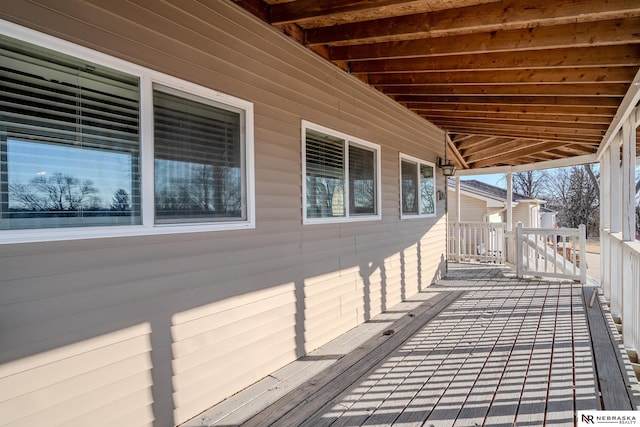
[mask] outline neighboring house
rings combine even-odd
[[[540,207],[540,228],[556,228],[558,224],[557,223],[557,212],[545,207]]]
[[[434,190],[445,183],[434,162],[443,152],[444,132],[229,2],[124,2],[46,2],[14,0],[0,3],[0,32],[3,103],[12,109],[0,122],[0,268],[1,275],[0,424],[14,426],[67,425],[178,425],[424,288],[443,273],[446,245],[445,200],[436,200]]]
[[[460,222],[506,222],[507,198],[507,190],[476,180],[467,180],[461,179],[460,186],[460,197],[461,203],[460,216]],[[542,207],[546,201],[539,199],[535,199],[513,192],[512,197],[512,217],[514,230],[518,223],[522,223],[523,227],[541,227],[543,217],[550,224],[548,216],[555,213]],[[457,199],[455,189],[455,179],[449,179],[448,186],[448,219],[450,223],[456,221]],[[545,209],[545,216],[542,215],[543,209]]]

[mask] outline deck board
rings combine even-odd
[[[518,426],[573,425],[576,410],[600,409],[589,323],[593,314],[585,306],[582,285],[568,281],[527,279],[517,279],[511,270],[505,267],[461,266],[433,286],[441,296],[415,309],[416,319],[401,318],[395,335],[388,337],[375,337],[243,424],[247,426],[411,426]]]
[[[552,357],[549,375],[549,386],[547,392],[547,404],[545,418],[545,423],[554,425],[571,425],[574,421],[574,388],[573,345],[572,296],[573,284],[565,283],[570,292],[561,292],[558,297],[555,318],[555,324],[552,349]]]
[[[592,335],[592,347],[596,358],[597,366],[596,372],[598,384],[602,397],[602,403],[603,409],[621,409],[630,410],[635,409],[632,395],[630,395],[628,382],[623,374],[625,368],[621,356],[610,343],[613,332],[610,331],[610,326],[606,319],[606,315],[602,310],[600,304],[595,303],[593,307],[587,309],[587,317]],[[586,305],[588,305],[587,299],[591,296],[592,287],[584,296]]]

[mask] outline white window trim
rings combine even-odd
[[[255,228],[255,173],[254,150],[254,107],[252,102],[229,95],[119,59],[85,47],[38,32],[4,20],[0,20],[0,34],[73,56],[138,77],[140,84],[140,132],[142,215],[142,225],[56,228],[48,228],[17,230],[0,230],[0,244],[120,237],[219,231]],[[244,127],[241,131],[244,137],[246,196],[246,220],[185,224],[154,224],[154,170],[153,83],[155,83],[199,96],[226,105],[244,110]]]
[[[373,221],[382,219],[381,206],[381,149],[380,145],[343,133],[327,127],[304,120],[301,120],[302,159],[302,202],[303,224],[307,225],[314,224],[326,224],[352,222]],[[376,162],[376,171],[375,175],[376,185],[376,214],[351,216],[349,214],[349,207],[345,205],[345,217],[315,218],[308,218],[306,205],[307,201],[306,184],[306,132],[309,129],[346,140],[346,152],[348,157],[348,148],[350,143],[357,145],[375,152]],[[347,156],[345,168],[345,179],[349,180],[349,173],[348,158]],[[349,201],[349,185],[345,185],[345,200]]]
[[[436,192],[437,190],[435,173],[436,171],[435,163],[427,161],[402,153],[400,153],[398,166],[399,176],[399,194],[400,196],[399,201],[400,219],[421,219],[433,217],[437,216],[437,203]],[[434,213],[428,214],[424,214],[420,213],[420,206],[417,214],[407,214],[403,213],[402,208],[402,160],[417,163],[417,172],[418,186],[420,183],[420,165],[424,165],[432,167],[434,172],[434,193],[433,197],[434,207]],[[419,203],[421,203],[420,199]]]

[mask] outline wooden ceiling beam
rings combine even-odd
[[[517,138],[505,137],[498,137],[488,140],[487,143],[462,150],[460,150],[462,155],[466,157],[476,154],[485,154],[485,152],[499,151],[503,149],[512,149],[516,147],[520,147],[524,144],[531,143],[533,142],[530,140],[522,140]]]
[[[569,137],[593,138],[597,139],[602,137],[606,131],[607,126],[601,126],[596,129],[589,129],[582,127],[555,127],[550,124],[546,126],[527,123],[520,124],[491,122],[477,122],[454,119],[452,120],[429,120],[443,129],[472,128],[480,130],[493,130],[495,136],[510,136],[509,132],[526,132],[541,135],[547,135],[546,139],[554,139],[553,135],[565,135]]]
[[[527,156],[523,156],[516,159],[512,159],[501,164],[506,165],[514,167],[514,166],[518,166],[526,164],[531,164],[545,161],[545,159],[539,155],[541,153],[536,153],[535,155]]]
[[[483,136],[479,136],[471,134],[461,134],[459,133],[455,134],[449,133],[449,135],[453,135],[452,142],[458,147],[463,144],[467,144],[472,143],[477,140],[484,140],[487,138]]]
[[[531,159],[531,162],[546,161],[559,159],[565,157],[560,155],[554,154],[551,152],[540,152],[528,157],[523,158],[523,160]]]
[[[348,60],[352,61],[388,58],[404,58],[463,54],[476,54],[505,51],[522,52],[530,50],[550,49],[632,44],[640,42],[640,17],[629,18],[524,29],[441,37],[436,42],[432,39],[423,39],[395,42],[387,42],[349,46],[336,46],[331,49],[331,60]]]
[[[456,146],[446,132],[445,135],[447,146],[447,151],[454,160],[458,167],[465,169],[468,169],[469,167],[464,158],[458,150]]]
[[[524,148],[531,147],[545,143],[545,141],[534,142],[517,139],[509,141],[511,142],[489,147],[484,147],[480,150],[475,150],[469,154],[465,154],[465,158],[468,163],[473,163],[495,157],[502,154],[506,154],[523,149]]]
[[[491,71],[432,72],[426,73],[419,72],[413,73],[369,74],[367,80],[371,85],[382,85],[386,87],[396,85],[400,86],[407,85],[471,85],[475,84],[492,85],[499,85],[520,84],[524,85],[543,84],[568,84],[593,83],[599,85],[605,83],[617,83],[628,84],[632,82],[638,70],[638,66],[628,67],[600,68],[574,68],[523,70],[508,70],[499,72]]]
[[[474,135],[473,137],[464,141],[455,141],[457,148],[461,153],[471,149],[488,145],[494,143],[498,141],[512,140],[514,138],[502,138],[493,136],[479,135]]]
[[[489,118],[463,117],[444,117],[440,116],[426,115],[425,118],[435,123],[442,123],[453,122],[461,124],[484,126],[482,125],[501,126],[510,126],[535,128],[539,128],[547,130],[553,129],[557,131],[560,129],[565,129],[568,131],[576,129],[595,134],[605,133],[610,123],[584,123],[568,122],[546,121],[522,120],[512,120],[497,118],[493,119]]]
[[[555,132],[543,133],[537,131],[532,131],[524,129],[494,129],[461,125],[449,124],[438,125],[443,129],[447,129],[451,133],[463,133],[489,137],[494,136],[498,136],[534,140],[552,140],[561,141],[569,143],[579,143],[587,145],[598,145],[602,137],[594,136],[589,136],[570,134],[564,134]]]
[[[549,152],[555,155],[562,157],[566,157],[569,155],[579,155],[590,154],[594,152],[593,148],[588,146],[584,146],[577,144],[570,144],[572,145],[567,145],[554,150],[550,150]]]
[[[474,118],[479,121],[486,120],[500,120],[521,122],[523,121],[542,122],[572,124],[580,125],[583,124],[592,124],[608,126],[611,120],[611,116],[590,116],[565,114],[561,114],[550,112],[547,114],[525,113],[498,113],[456,111],[445,111],[417,109],[411,109],[417,114],[426,117],[445,119],[458,119],[456,118],[467,119]]]
[[[575,117],[576,120],[584,120],[605,121],[609,123],[615,114],[615,108],[611,108],[568,106],[544,106],[532,105],[528,106],[518,105],[471,104],[451,104],[417,103],[403,103],[404,106],[412,111],[428,113],[437,113],[451,115],[461,114],[481,117],[485,116],[490,117],[518,117],[535,116],[543,119],[548,116],[562,116]]]
[[[307,44],[349,44],[376,41],[431,37],[509,30],[567,24],[597,20],[623,18],[640,14],[639,3],[626,0],[512,0],[410,15],[396,16],[378,19],[373,23],[369,21],[309,29],[307,35]]]
[[[451,139],[454,143],[459,143],[459,142],[474,138],[475,137],[474,135],[462,134],[449,134],[449,135]]]
[[[462,85],[458,86],[446,85],[397,86],[376,86],[380,91],[386,94],[397,95],[412,95],[449,96],[454,95],[489,96],[552,96],[556,97],[569,96],[585,96],[596,97],[603,96],[623,98],[628,88],[628,84],[616,83],[598,85],[582,83],[565,85],[559,84],[532,84],[494,85]]]
[[[271,17],[270,22],[275,25],[294,22],[301,23],[323,20],[326,25],[334,25],[340,22],[340,15],[358,15],[360,20],[376,18],[376,13],[378,18],[386,13],[393,14],[395,9],[404,9],[408,13],[428,10],[427,6],[423,0],[300,0],[291,2],[271,4]]]
[[[448,132],[446,150],[451,159],[462,168],[523,164],[595,153],[640,64],[640,3],[636,0],[389,0],[232,0],[331,62]]]
[[[402,103],[423,102],[448,105],[475,105],[480,104],[498,106],[550,106],[587,107],[610,108],[616,111],[620,102],[619,96],[613,96],[609,97],[603,96],[522,96],[515,97],[511,96],[474,96],[473,94],[466,96],[432,96],[421,94],[413,95],[407,94],[390,95],[398,102]]]
[[[623,45],[619,46],[602,46],[587,48],[573,48],[534,50],[529,52],[525,55],[514,55],[508,52],[498,52],[494,53],[399,59],[388,59],[351,62],[350,69],[351,74],[421,72],[475,71],[480,70],[484,71],[534,69],[542,68],[609,67],[640,66],[640,45]]]
[[[268,5],[261,0],[231,0],[239,6],[268,23],[270,22],[270,10]]]
[[[520,158],[524,156],[528,156],[536,153],[550,150],[558,147],[564,145],[563,143],[553,142],[544,142],[542,143],[533,145],[505,154],[499,154],[489,159],[484,160],[472,163],[470,162],[473,168],[478,168],[492,166],[498,163]]]

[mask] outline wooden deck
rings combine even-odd
[[[467,266],[458,265],[451,268],[448,277],[428,289],[439,294],[405,313],[388,329],[359,346],[319,373],[245,421],[244,426],[505,426],[573,426],[577,410],[602,409],[605,402],[613,402],[606,409],[633,409],[633,396],[627,395],[628,384],[615,384],[613,362],[607,361],[601,370],[610,381],[601,390],[616,397],[600,399],[601,387],[593,352],[589,323],[590,309],[583,299],[583,284],[564,281],[520,280],[506,267]],[[221,422],[214,425],[231,425]]]

